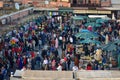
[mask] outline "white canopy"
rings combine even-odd
[[[106,15],[88,15],[89,18],[106,18],[108,16]]]

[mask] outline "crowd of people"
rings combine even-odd
[[[104,65],[109,62],[108,61],[109,57],[108,58],[106,53],[105,55],[104,52],[99,46],[95,45],[92,45],[89,49],[87,45],[88,44],[83,44],[84,56],[89,56],[93,58],[89,61],[85,61],[81,59],[82,54],[77,54],[75,45],[79,43],[76,43],[78,39],[74,35],[83,29],[88,29],[84,25],[85,22],[80,25],[71,24],[69,21],[70,17],[64,18],[67,20],[63,20],[62,26],[60,23],[60,18],[55,17],[49,18],[46,16],[42,16],[37,18],[37,19],[24,24],[19,29],[13,30],[9,32],[0,38],[0,67],[1,69],[0,78],[4,77],[9,74],[11,69],[20,69],[20,70],[24,68],[32,70],[37,70],[35,69],[42,70],[56,70],[60,71],[65,70],[71,70],[76,71],[80,69],[81,70],[103,70],[106,68],[102,65]],[[107,35],[109,39],[111,42],[119,39],[120,33],[120,26],[115,20],[114,22],[110,21],[105,24],[103,23],[101,27],[97,28],[95,32],[100,35],[97,39],[103,44],[105,44],[105,36]]]

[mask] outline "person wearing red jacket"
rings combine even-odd
[[[91,63],[88,63],[87,66],[87,70],[92,70],[92,66]]]

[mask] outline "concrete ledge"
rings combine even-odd
[[[80,78],[77,80],[120,80],[120,78]]]
[[[23,72],[22,77],[21,79],[19,78],[14,78],[14,77],[11,79],[10,80],[74,80],[73,77],[73,72],[71,71],[48,71],[34,70],[25,70],[27,71]],[[78,79],[79,80],[120,80],[120,71],[111,71],[103,70],[105,71],[99,70],[95,71],[91,70],[91,71],[86,70],[83,70],[75,72],[76,80]]]
[[[51,79],[52,77],[52,80],[57,79],[69,79],[69,80],[73,79],[73,75],[72,71],[42,71],[36,70],[32,71],[28,70],[24,72],[22,78],[25,79],[39,79],[43,78],[44,79],[48,79],[46,78]]]

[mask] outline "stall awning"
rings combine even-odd
[[[91,14],[111,14],[111,11],[109,10],[74,10],[73,13],[82,14],[86,14],[84,13]]]
[[[80,16],[73,16],[72,19],[75,20],[84,20],[84,18]]]
[[[60,10],[58,11],[63,12],[73,12],[73,9],[71,8],[62,7],[58,9]]]
[[[39,11],[58,11],[58,8],[34,8],[34,10]]]

